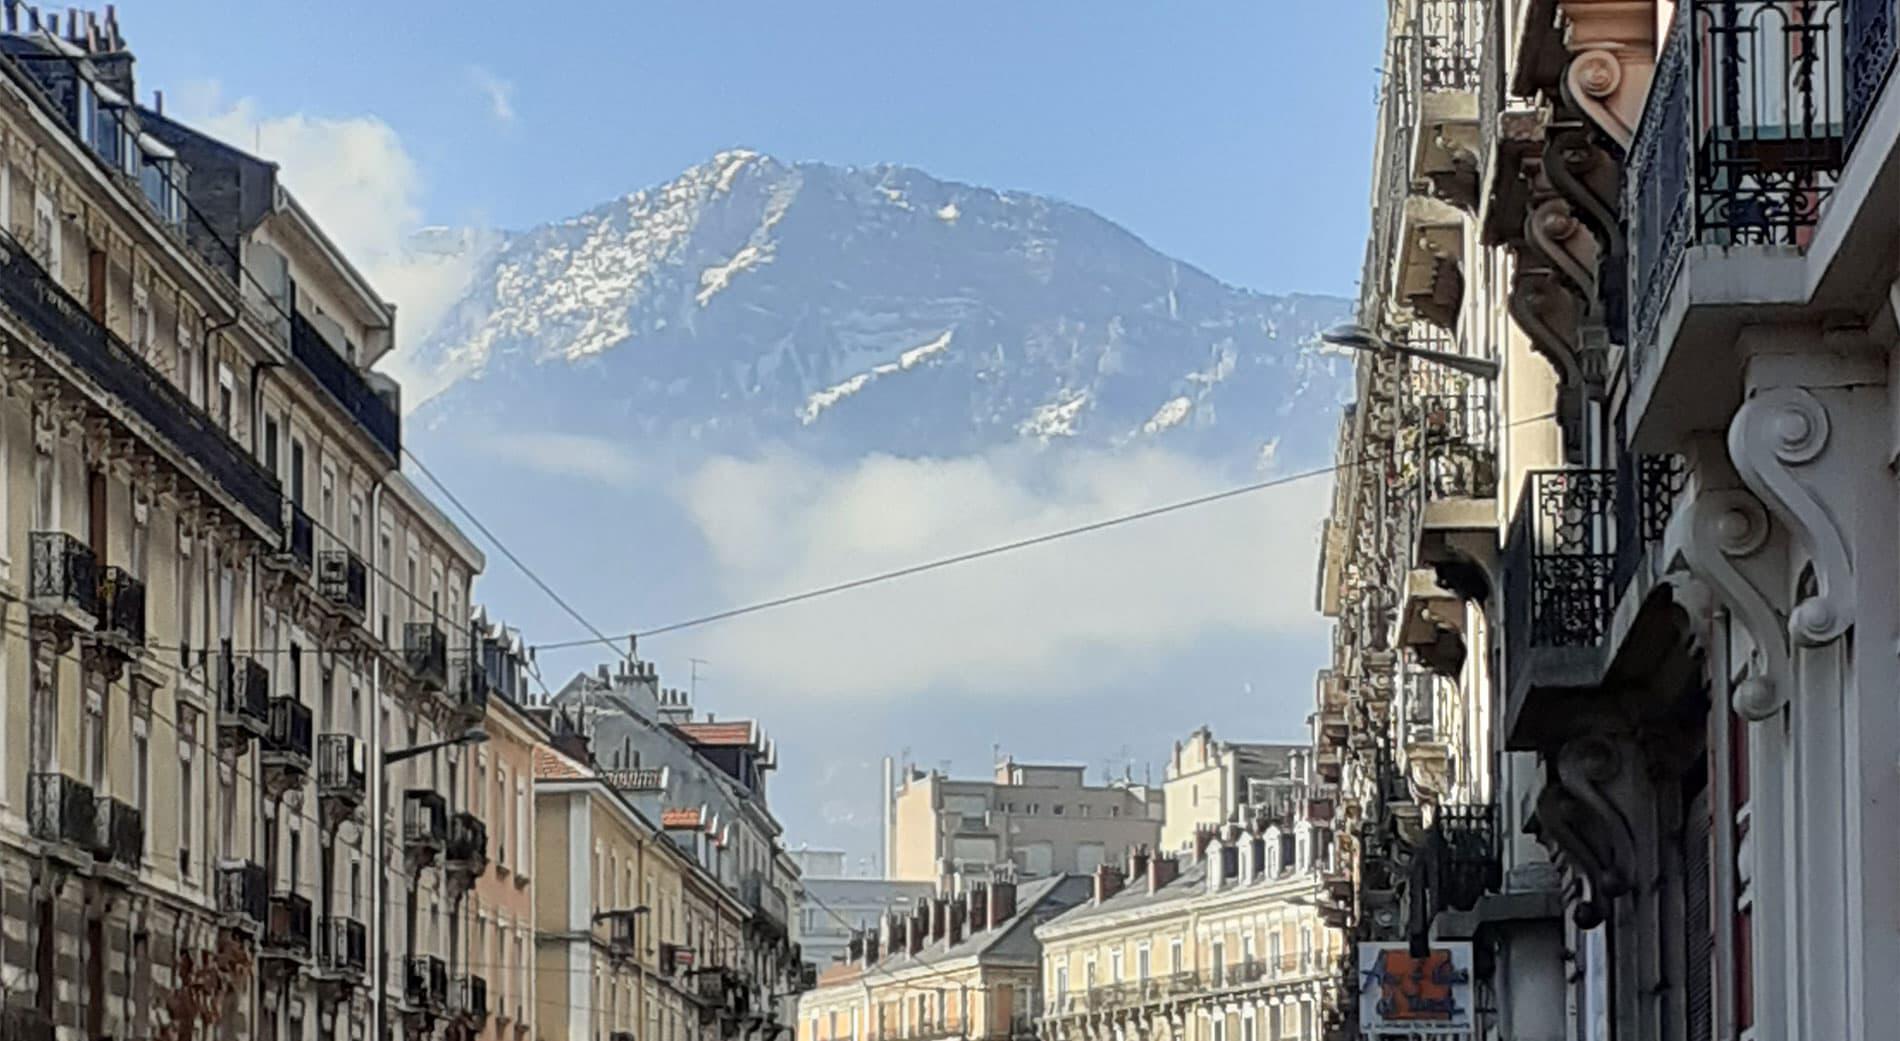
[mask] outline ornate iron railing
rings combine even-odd
[[[50,360],[70,369],[104,396],[112,399],[155,434],[263,524],[273,529],[280,525],[278,482],[230,435],[139,354],[91,316],[84,306],[68,294],[16,239],[0,231],[0,302],[24,321],[44,343]]]
[[[29,553],[30,572],[28,594],[34,602],[72,608],[96,618],[99,614],[98,566],[92,548],[73,535],[57,531],[35,531],[30,534]]]
[[[367,610],[368,572],[364,561],[350,550],[325,550],[321,555],[318,579],[320,594],[333,603],[360,616]]]
[[[406,665],[418,682],[431,689],[442,690],[447,684],[448,649],[446,637],[440,628],[429,622],[411,622],[404,625],[404,648]]]
[[[1484,13],[1480,5],[1472,0],[1415,0],[1413,33],[1417,41],[1415,48],[1416,82],[1423,91],[1467,91],[1476,89],[1480,81],[1481,47]]]
[[[271,756],[307,764],[311,756],[314,736],[312,709],[293,697],[280,696],[271,699],[268,708],[268,727],[261,746],[262,751]]]
[[[365,377],[353,367],[301,313],[292,313],[290,341],[293,356],[381,448],[394,458],[400,455],[400,417],[394,408],[373,389]]]
[[[311,517],[299,506],[286,500],[286,511],[287,516],[285,554],[300,567],[307,571],[314,565],[314,523]]]
[[[36,839],[68,845],[89,851],[95,849],[98,843],[96,799],[90,786],[74,778],[59,773],[32,773],[28,779],[28,832]]]
[[[1690,240],[1706,245],[1780,245],[1804,247],[1844,163],[1843,35],[1842,0],[1688,0],[1679,4],[1626,165],[1624,207],[1631,257],[1627,272],[1631,369],[1641,375],[1654,344],[1658,322]]]
[[[318,936],[318,964],[321,969],[333,973],[359,976],[367,970],[367,929],[363,922],[335,915],[322,918]]]
[[[224,863],[219,869],[218,886],[218,906],[221,913],[242,918],[251,927],[261,927],[267,922],[269,913],[268,872],[262,865],[247,860]]]
[[[269,899],[268,920],[263,939],[266,952],[291,958],[309,958],[312,946],[312,905],[309,899],[294,893],[279,893]]]
[[[423,789],[410,789],[405,793],[403,810],[404,844],[412,846],[439,847],[447,841],[448,815],[445,800],[439,792]]]
[[[1675,504],[1687,478],[1687,467],[1682,457],[1674,455],[1627,455],[1616,472],[1615,502],[1616,546],[1612,585],[1615,596],[1620,597],[1640,568],[1643,556],[1649,547],[1660,545]]]
[[[1882,87],[1891,76],[1900,50],[1895,41],[1900,34],[1900,9],[1893,0],[1845,0],[1843,57],[1845,94],[1844,105],[1846,150],[1851,154]]]
[[[319,797],[359,801],[364,798],[366,791],[366,756],[363,744],[353,735],[345,733],[325,733],[317,738],[317,776]]]
[[[454,654],[450,672],[450,687],[455,696],[457,712],[466,720],[479,720],[486,714],[490,691],[489,676],[482,662],[481,647],[472,641],[469,645]]]
[[[100,862],[113,864],[124,870],[135,871],[142,865],[145,840],[145,825],[142,812],[138,808],[115,798],[99,797],[95,814],[96,843],[95,854]]]
[[[108,565],[101,572],[99,588],[100,623],[104,631],[115,635],[136,648],[142,648],[146,638],[146,585],[124,569]]]
[[[1528,472],[1505,547],[1505,575],[1510,653],[1519,656],[1533,648],[1592,646],[1605,636],[1612,608],[1613,524],[1611,515],[1615,474],[1607,470],[1564,469]]]
[[[468,866],[477,872],[487,863],[488,835],[485,822],[469,811],[459,811],[450,816],[445,858],[452,863]]]

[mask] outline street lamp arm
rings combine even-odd
[[[484,743],[490,738],[485,731],[474,729],[452,738],[384,752],[382,756],[382,763],[385,768],[394,764],[448,747]]]
[[[1436,350],[1394,343],[1357,324],[1348,323],[1327,329],[1320,335],[1323,342],[1355,351],[1374,353],[1389,353],[1435,364],[1488,381],[1495,381],[1499,374],[1499,366],[1496,361]]]

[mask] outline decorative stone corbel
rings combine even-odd
[[[1821,646],[1837,640],[1854,624],[1855,608],[1851,579],[1852,562],[1848,545],[1835,519],[1809,484],[1801,479],[1801,471],[1820,458],[1827,447],[1831,428],[1827,409],[1812,392],[1796,387],[1777,387],[1757,392],[1741,406],[1730,426],[1728,444],[1737,473],[1811,557],[1815,581],[1813,592],[1800,598],[1788,613],[1788,635],[1799,646]]]
[[[1690,574],[1701,580],[1728,611],[1732,621],[1747,630],[1754,647],[1744,678],[1731,695],[1733,708],[1748,720],[1761,721],[1777,714],[1792,687],[1791,661],[1784,615],[1776,604],[1789,586],[1784,548],[1774,543],[1768,510],[1755,495],[1741,488],[1700,490],[1671,523],[1669,538]]]
[[[1598,733],[1571,739],[1552,756],[1550,773],[1537,801],[1533,827],[1541,840],[1547,840],[1578,875],[1589,891],[1573,913],[1579,927],[1591,928],[1609,917],[1612,902],[1635,888],[1637,868],[1637,832],[1623,803],[1633,803],[1640,795],[1632,789],[1638,774],[1629,761],[1637,754],[1622,743]]]
[[[1562,11],[1570,24],[1564,45],[1573,55],[1564,75],[1563,86],[1565,97],[1625,151],[1631,144],[1656,67],[1656,8],[1652,0],[1561,0]]]

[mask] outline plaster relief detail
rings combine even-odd
[[[1811,557],[1816,580],[1814,591],[1795,604],[1787,617],[1790,638],[1802,646],[1821,646],[1840,638],[1853,624],[1854,611],[1849,550],[1836,519],[1802,475],[1826,451],[1831,430],[1828,412],[1816,395],[1802,388],[1780,387],[1759,392],[1740,407],[1729,429],[1729,452],[1740,476]]]

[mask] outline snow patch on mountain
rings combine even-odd
[[[960,211],[955,202],[953,201],[947,203],[935,211],[938,218],[946,223],[955,223],[960,215]]]
[[[1188,397],[1178,396],[1164,403],[1142,427],[1142,433],[1149,435],[1154,435],[1178,425],[1187,418],[1193,407],[1193,403]]]
[[[1046,443],[1055,438],[1071,438],[1077,435],[1076,420],[1088,403],[1090,395],[1084,390],[1038,406],[1018,428],[1018,432]]]
[[[841,382],[811,395],[799,413],[801,424],[810,425],[827,409],[845,398],[857,393],[876,379],[915,368],[948,348],[955,332],[952,328],[933,340],[900,353],[897,361],[877,365],[865,372],[859,373]]]

